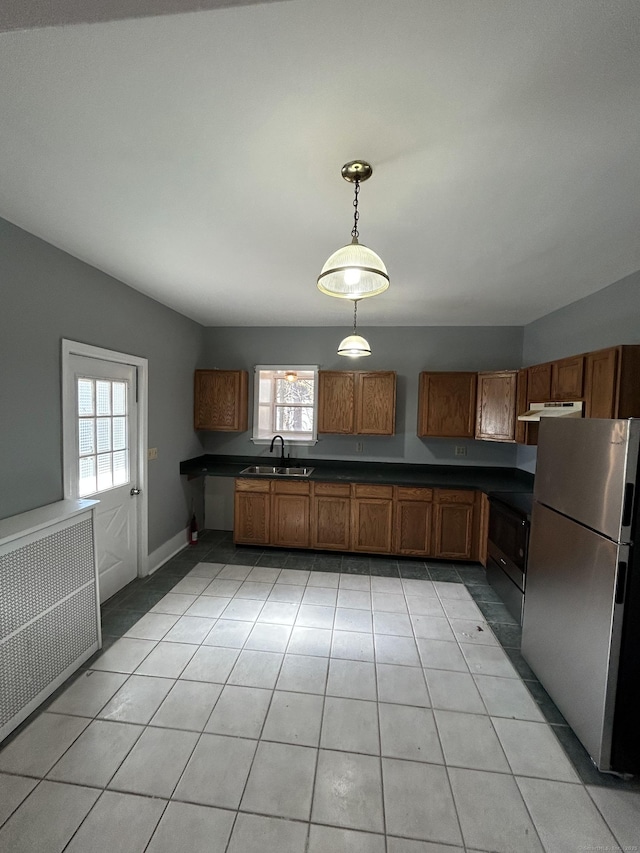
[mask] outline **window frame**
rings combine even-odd
[[[260,382],[260,371],[280,372],[293,371],[299,372],[303,371],[312,372],[314,376],[313,421],[313,431],[311,437],[295,437],[290,433],[282,434],[288,445],[310,446],[317,443],[318,423],[318,379],[319,365],[285,364],[260,364],[254,366],[253,401],[253,411],[252,442],[257,445],[270,445],[273,437],[266,438],[258,435],[260,402],[259,398]],[[279,434],[274,431],[273,435]],[[275,403],[274,399],[272,411]]]

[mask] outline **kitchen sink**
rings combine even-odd
[[[281,476],[287,476],[308,477],[313,471],[314,467],[281,467],[254,465],[243,469],[239,474],[244,475]]]

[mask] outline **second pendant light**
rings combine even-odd
[[[369,344],[365,338],[357,334],[357,306],[358,300],[354,300],[353,333],[344,338],[338,347],[337,354],[343,356],[355,358],[367,356],[371,356],[371,349]]]

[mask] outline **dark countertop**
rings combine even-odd
[[[434,487],[465,488],[487,492],[531,493],[533,489],[533,475],[520,469],[496,467],[423,465],[399,463],[357,462],[346,460],[317,460],[306,457],[298,463],[315,468],[308,479],[314,481],[340,481]],[[181,462],[179,472],[192,478],[202,476],[238,477],[243,469],[250,465],[271,463],[271,458],[228,456],[208,454]]]
[[[533,495],[531,491],[514,492],[512,491],[492,491],[488,493],[489,498],[498,500],[509,507],[525,515],[530,521],[533,502]]]

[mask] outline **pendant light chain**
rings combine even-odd
[[[356,333],[357,311],[357,306],[358,300],[354,300],[354,311],[353,326],[353,330],[354,336]]]
[[[353,204],[354,208],[354,223],[353,228],[351,234],[356,241],[359,236],[358,226],[359,216],[358,203],[358,199],[360,188],[360,181],[356,179],[354,182],[355,187],[354,194],[355,192]]]
[[[341,171],[343,179],[354,185],[353,210],[351,241],[331,254],[323,266],[317,281],[317,287],[324,294],[334,297],[353,300],[376,296],[389,288],[389,275],[381,258],[371,249],[359,242],[359,196],[362,183],[371,177],[373,170],[370,164],[363,160],[355,160],[344,164]]]

